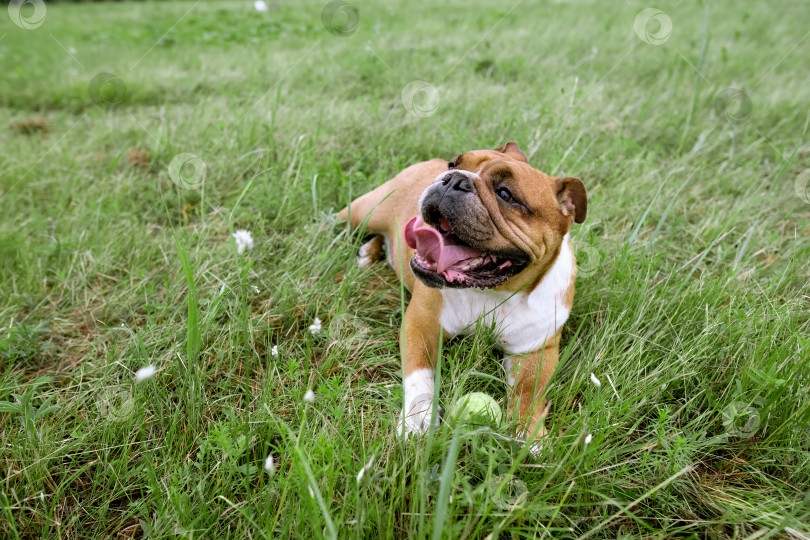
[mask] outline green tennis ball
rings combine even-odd
[[[463,396],[454,402],[449,412],[449,416],[456,422],[468,422],[490,424],[500,424],[502,417],[501,409],[495,399],[488,395],[482,392],[473,392]]]

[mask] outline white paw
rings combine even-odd
[[[376,262],[379,258],[379,241],[376,237],[359,247],[357,263],[359,267],[366,267]]]
[[[417,435],[421,435],[425,433],[433,422],[433,394],[423,394],[415,398],[400,416],[398,423],[397,431],[400,436]]]
[[[530,440],[520,437],[521,441],[521,444],[527,446],[529,451],[529,455],[534,461],[538,460],[541,456],[543,448],[546,442],[547,432],[546,428],[544,426],[539,429],[534,438]]]
[[[531,443],[524,443],[528,444],[529,454],[533,460],[538,460],[542,454],[542,450],[543,446],[542,442],[535,442]]]
[[[408,375],[404,381],[404,407],[398,423],[398,433],[402,436],[413,434],[422,434],[438,419],[433,418],[434,381],[433,379],[434,373],[432,369],[427,368],[417,370]]]
[[[361,268],[374,264],[377,260],[374,256],[374,252],[378,250],[373,245],[376,239],[370,240],[361,246],[357,253],[357,265]]]
[[[374,240],[369,241],[365,243],[366,244],[361,245],[358,251],[359,255],[362,257],[368,256],[369,253],[371,248],[370,247]]]

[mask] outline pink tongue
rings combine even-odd
[[[459,240],[454,236],[445,237],[436,229],[426,225],[421,217],[417,215],[408,222],[405,228],[405,239],[408,246],[415,250],[423,257],[429,261],[437,264],[437,272],[441,273],[462,261],[482,256],[482,252],[472,247],[460,244]]]

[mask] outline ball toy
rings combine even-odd
[[[461,397],[453,403],[449,412],[449,416],[453,421],[465,423],[500,424],[502,417],[502,411],[495,399],[483,392],[472,392]]]

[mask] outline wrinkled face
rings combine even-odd
[[[531,167],[514,142],[495,151],[482,150],[463,153],[448,163],[448,170],[437,177],[420,198],[420,214],[406,226],[406,241],[416,251],[410,265],[417,277],[430,287],[469,287],[490,288],[499,286],[531,265],[551,260],[557,253],[561,242],[572,222],[584,222],[586,210],[586,195],[581,181],[575,178],[553,178]]]

